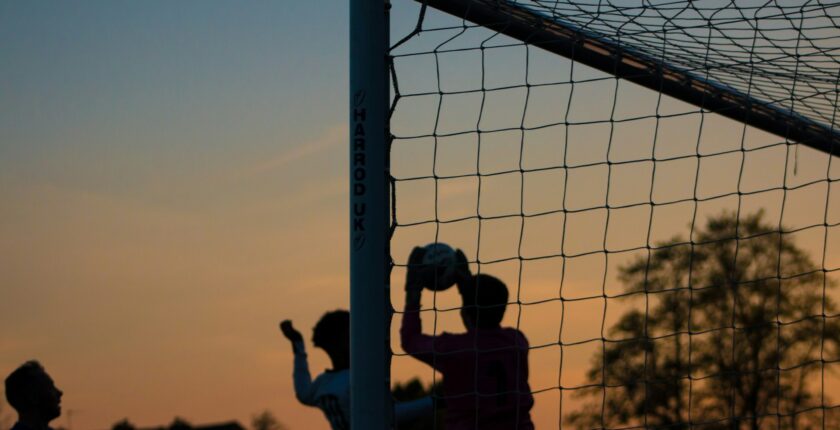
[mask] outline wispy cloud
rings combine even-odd
[[[5,355],[12,356],[19,355],[23,356],[29,353],[25,351],[30,351],[37,350],[48,344],[47,338],[40,336],[15,337],[13,333],[3,333],[3,335],[0,339],[0,351]]]
[[[478,181],[477,176],[473,178],[467,178],[463,179],[442,181],[438,183],[438,197],[441,199],[448,199],[461,198],[465,195],[477,195],[478,191]]]
[[[281,169],[291,164],[302,160],[308,157],[339,146],[346,141],[347,131],[346,125],[334,125],[326,130],[322,135],[313,140],[296,145],[272,157],[263,160],[249,167],[246,173],[252,175],[257,175]]]

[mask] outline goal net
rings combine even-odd
[[[395,311],[390,331],[392,383],[419,378],[424,387],[442,383],[438,417],[409,428],[443,428],[455,400],[443,375],[401,348],[400,323],[404,315],[406,265],[412,247],[439,242],[464,250],[472,272],[493,275],[506,283],[510,294],[502,326],[517,329],[527,338],[528,389],[534,401],[529,416],[537,428],[602,429],[821,429],[840,428],[840,163],[840,1],[688,1],[390,0],[389,80],[390,302]],[[442,291],[423,290],[420,312],[423,334],[466,333],[461,294],[454,288]],[[493,396],[476,387],[473,398]]]

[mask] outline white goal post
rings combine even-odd
[[[349,109],[350,232],[351,344],[351,426],[356,429],[385,429],[391,426],[390,364],[389,330],[390,326],[389,267],[389,235],[388,118],[389,89],[388,68],[386,60],[388,49],[388,31],[387,2],[382,0],[350,0],[350,86]]]

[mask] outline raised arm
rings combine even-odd
[[[408,264],[405,285],[405,304],[400,333],[403,350],[420,360],[431,364],[434,348],[434,337],[422,334],[420,314],[420,305],[423,286],[423,268],[421,264],[425,252],[423,248],[415,247],[410,254]]]
[[[296,397],[301,403],[311,406],[316,406],[316,402],[314,396],[315,391],[312,385],[311,375],[308,366],[307,356],[302,336],[292,325],[292,321],[286,320],[280,323],[280,328],[283,334],[291,343],[294,355],[293,383]]]
[[[406,297],[401,329],[401,343],[403,350],[422,361],[432,364],[435,347],[436,337],[422,334],[422,327],[420,315],[421,303],[421,298],[425,280],[432,278],[428,273],[435,268],[425,267],[422,263],[425,252],[425,248],[415,247],[409,256],[405,283]],[[471,277],[468,262],[463,252],[459,248],[456,252],[457,265],[455,274],[457,283],[462,283]]]

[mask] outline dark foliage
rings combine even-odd
[[[392,389],[392,394],[395,402],[400,402],[416,400],[431,395],[440,395],[441,383],[425,386],[417,377],[403,383],[396,383]],[[398,430],[444,430],[444,418],[445,410],[442,404],[436,403],[435,414],[426,417],[408,425],[398,426]]]
[[[821,397],[822,372],[831,370],[825,363],[840,358],[840,320],[826,316],[836,314],[837,308],[829,293],[835,288],[821,268],[786,235],[763,221],[763,212],[738,219],[732,213],[710,218],[704,228],[695,230],[691,242],[677,237],[621,268],[620,277],[627,295],[643,302],[625,313],[611,330],[602,350],[594,356],[587,381],[602,388],[578,392],[586,404],[568,420],[576,428],[608,428],[636,426],[660,429],[772,429],[822,428],[825,413],[825,428],[840,428],[835,411],[824,409],[830,399]]]

